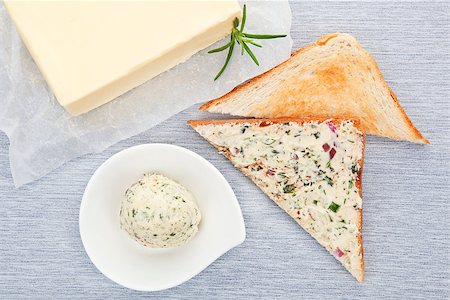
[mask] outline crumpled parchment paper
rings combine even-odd
[[[212,81],[225,59],[226,51],[219,54],[206,54],[207,50],[201,51],[183,63],[119,97],[97,109],[74,118],[59,105],[21,40],[3,4],[0,2],[0,129],[6,133],[10,141],[10,166],[16,188],[43,176],[70,160],[88,153],[99,152],[115,143],[144,131],[196,103],[203,102],[221,96],[237,85],[279,64],[290,56],[292,44],[290,36],[282,39],[262,41],[263,48],[253,48],[261,64],[258,68],[248,56],[241,57],[239,51],[235,51],[229,66],[219,80]],[[289,34],[291,23],[291,13],[288,1],[246,1],[248,16],[246,26],[247,32],[258,33]],[[228,38],[213,44],[209,49],[226,43]]]

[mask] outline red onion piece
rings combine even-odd
[[[330,159],[333,159],[334,155],[335,157],[336,152],[335,148],[332,148],[329,153],[330,155]]]
[[[344,253],[341,249],[337,248],[336,247],[335,254],[336,255],[339,257],[341,257],[345,254]]]
[[[334,133],[336,132],[337,128],[334,124],[330,122],[326,122],[331,131]]]
[[[275,171],[270,169],[269,168],[266,172],[266,175],[270,176],[268,175],[272,176],[275,175]]]

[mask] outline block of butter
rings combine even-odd
[[[110,101],[120,95],[171,68],[230,33],[233,19],[240,16],[241,8],[236,0],[176,0],[119,1],[107,0],[98,1],[76,0],[69,1],[5,0],[6,7],[21,37],[29,51],[61,105],[74,115],[82,114]]]

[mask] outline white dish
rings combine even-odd
[[[114,155],[102,164],[93,175],[86,188],[80,208],[79,224],[81,238],[86,251],[93,264],[107,277],[119,284],[132,289],[144,291],[158,291],[176,286],[195,276],[226,252],[243,242],[245,238],[245,226],[238,202],[229,184],[217,169],[205,159],[193,152],[178,146],[163,144],[148,144],[129,148]],[[147,248],[134,241],[120,228],[119,219],[120,202],[127,188],[139,179],[145,172],[158,172],[184,185],[194,196],[202,214],[202,218],[197,235],[185,245],[178,248],[158,249]]]

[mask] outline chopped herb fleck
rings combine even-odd
[[[279,172],[278,175],[279,176],[282,178],[286,178],[287,177],[285,172]]]
[[[324,179],[330,186],[333,186],[333,182],[331,178],[327,176],[325,176]]]
[[[320,132],[317,132],[313,134],[316,139],[319,139],[320,135]]]
[[[293,184],[289,184],[285,185],[283,189],[284,193],[292,193],[294,191],[295,187]]]
[[[318,200],[313,200],[313,202],[316,206],[318,202]]]
[[[340,207],[341,206],[335,203],[333,201],[329,206],[328,208],[334,212],[336,213],[339,209]]]
[[[351,189],[353,186],[354,185],[353,180],[349,180],[348,188]]]
[[[263,140],[263,144],[267,145],[271,145],[277,140],[270,138],[266,139],[264,142]]]

